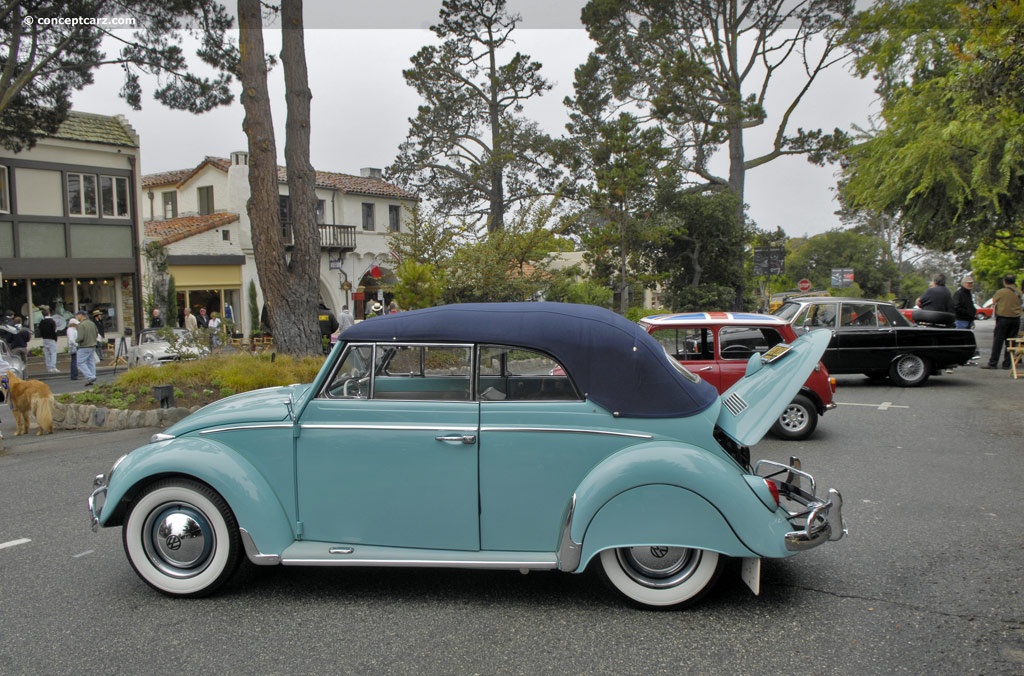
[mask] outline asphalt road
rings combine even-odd
[[[813,674],[1023,674],[1024,665],[1024,380],[1014,381],[1007,373],[967,367],[937,378],[921,389],[901,389],[851,376],[840,379],[838,409],[826,415],[813,439],[793,444],[768,438],[752,449],[754,456],[780,460],[798,454],[823,489],[833,485],[844,493],[849,537],[787,560],[763,563],[761,597],[753,597],[732,567],[705,604],[685,612],[636,611],[624,605],[591,575],[469,571],[252,569],[212,599],[188,601],[165,599],[139,581],[122,554],[119,529],[89,531],[84,507],[92,474],[107,470],[115,457],[144,442],[153,431],[61,432],[51,437],[14,437],[9,413],[2,414],[8,450],[0,458],[0,667],[2,674],[126,673],[130,674],[311,673],[522,674],[800,673]],[[993,322],[980,322],[976,333],[985,355]]]

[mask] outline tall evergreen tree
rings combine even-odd
[[[506,0],[443,0],[439,23],[430,28],[442,43],[423,47],[412,59],[412,67],[402,72],[407,82],[425,100],[411,120],[407,140],[401,145],[399,155],[388,171],[388,176],[433,202],[436,211],[452,217],[486,221],[489,231],[502,229],[509,210],[543,192],[553,177],[549,164],[542,161],[550,141],[533,122],[521,116],[523,103],[548,91],[551,86],[540,74],[541,64],[518,52],[503,61],[520,16],[506,12]]]

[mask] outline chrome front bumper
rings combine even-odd
[[[107,477],[103,474],[98,474],[93,481],[94,489],[88,499],[88,505],[91,527],[94,533],[98,530],[100,514],[104,505],[107,492]]]
[[[817,498],[813,476],[801,470],[799,458],[791,457],[789,465],[761,459],[754,465],[754,473],[775,482],[778,488],[781,508],[786,510],[788,522],[798,529],[785,534],[785,545],[788,551],[804,551],[818,546],[828,541],[837,541],[849,532],[842,516],[842,495],[836,490],[830,488],[826,498]],[[767,473],[761,473],[763,467]],[[804,487],[805,482],[810,490]]]

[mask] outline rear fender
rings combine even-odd
[[[99,517],[100,526],[120,526],[130,503],[145,486],[159,479],[176,476],[192,478],[208,485],[220,494],[229,505],[240,527],[248,532],[259,552],[266,555],[279,554],[296,539],[286,510],[273,489],[260,472],[242,456],[232,449],[213,440],[190,436],[154,443],[135,450],[124,458],[110,477],[105,502]]]
[[[757,496],[734,463],[702,449],[684,444],[651,442],[621,450],[593,468],[577,488],[568,534],[572,541],[580,544],[580,566],[567,569],[582,570],[588,560],[603,549],[640,544],[667,544],[709,549],[732,556],[788,556],[783,539],[790,527],[781,510],[771,510]]]

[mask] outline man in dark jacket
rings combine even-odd
[[[325,306],[323,302],[318,303],[318,321],[325,353],[330,350],[330,336],[338,329],[339,325],[337,318],[331,310]]]
[[[956,328],[973,328],[975,316],[975,307],[973,295],[973,289],[974,281],[972,275],[965,275],[961,282],[961,285],[953,296],[953,309],[956,321]]]
[[[48,373],[59,373],[56,365],[57,357],[57,328],[55,320],[52,318],[50,309],[43,306],[42,311],[43,317],[39,323],[39,334],[43,344],[44,359],[46,368]]]
[[[945,287],[946,279],[945,275],[939,272],[933,276],[932,282],[929,288],[917,301],[917,307],[923,310],[927,310],[950,313],[954,312],[951,292]]]

